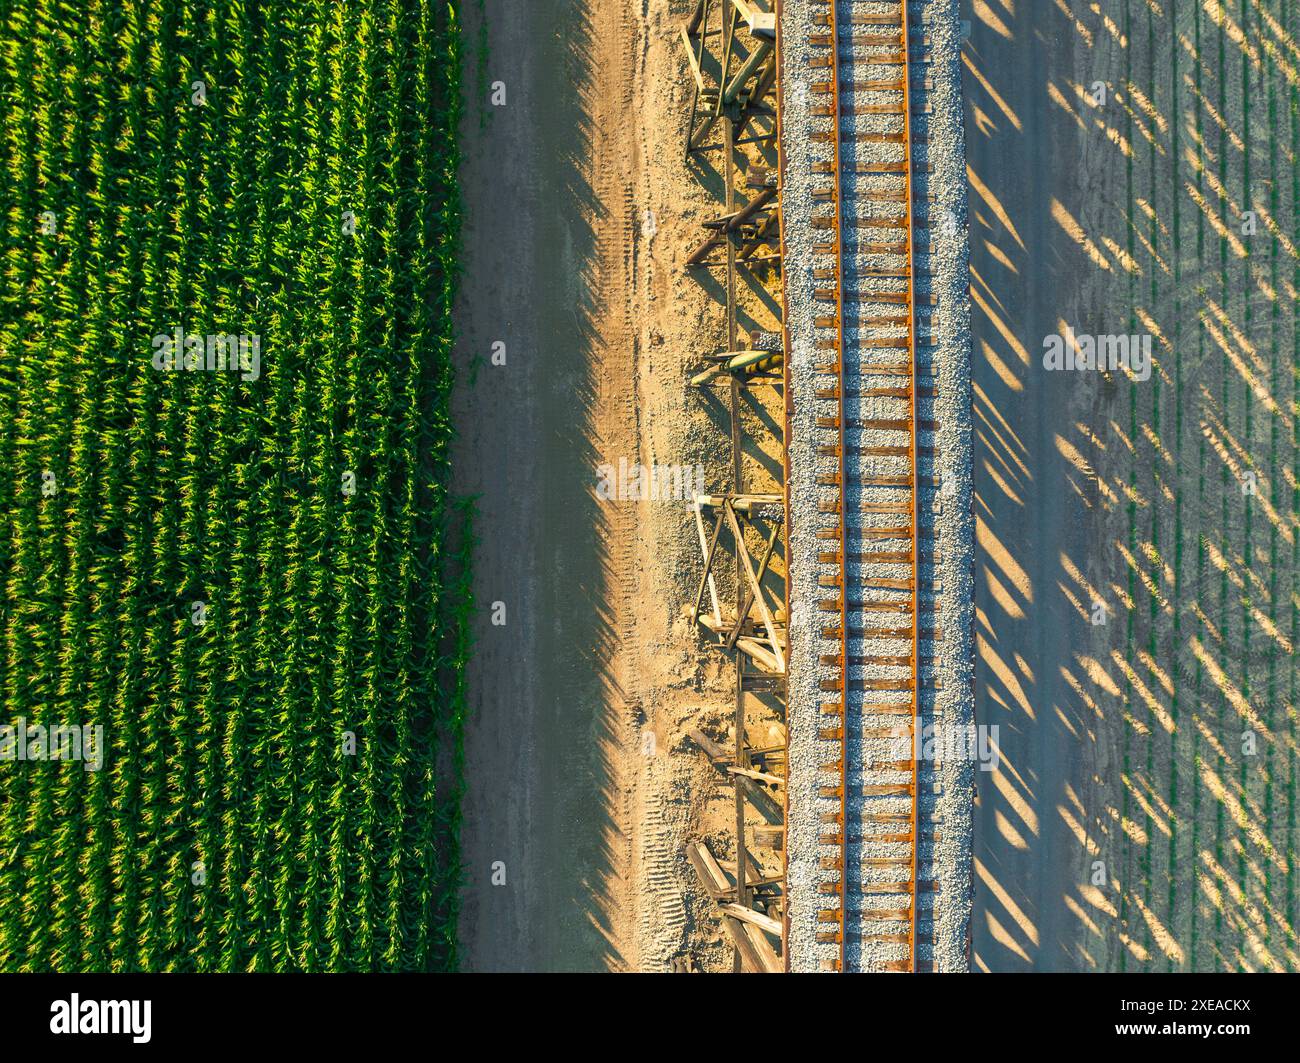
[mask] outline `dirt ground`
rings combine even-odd
[[[485,0],[482,15],[466,4],[471,106],[465,123],[466,269],[460,318],[459,490],[478,496],[476,590],[480,605],[466,750],[463,849],[466,882],[460,932],[463,967],[469,970],[662,970],[687,951],[702,969],[729,969],[730,961],[681,853],[686,838],[710,833],[731,803],[685,731],[700,724],[722,733],[733,684],[729,665],[707,654],[680,611],[699,573],[699,546],[685,501],[616,502],[598,498],[598,466],[626,461],[703,467],[706,491],[722,485],[728,456],[721,407],[684,386],[702,351],[717,349],[722,327],[718,288],[688,276],[682,264],[703,220],[716,215],[720,180],[687,171],[681,143],[689,106],[678,29],[685,3],[653,0],[641,5],[591,0]],[[492,364],[493,344],[505,343],[505,365]],[[505,603],[504,627],[491,622],[495,602]],[[504,82],[505,106],[490,101]]]
[[[981,778],[976,820],[973,967],[984,970],[1296,969],[1295,769],[1298,501],[1296,474],[1297,122],[1300,4],[1280,2],[1125,0],[970,0],[965,69],[971,194],[976,444],[978,718],[1001,727],[1002,770]],[[1044,369],[1044,339],[1068,326],[1078,335],[1150,334],[1155,362],[1151,375]]]

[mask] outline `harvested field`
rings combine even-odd
[[[1300,495],[1297,485],[1297,303],[1300,293],[1297,168],[1300,5],[1286,1],[1169,3],[1059,1],[1049,5],[972,4],[973,32],[966,50],[968,147],[971,161],[976,444],[978,715],[1001,725],[1003,766],[980,790],[977,810],[974,963],[979,969],[1190,970],[1296,970],[1296,658]],[[1085,351],[1090,337],[1150,336],[1152,362],[1109,371],[1045,369],[1046,339]]]

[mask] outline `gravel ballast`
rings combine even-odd
[[[837,800],[819,796],[819,788],[839,781],[822,767],[840,757],[840,742],[819,740],[818,731],[837,720],[822,714],[823,681],[839,673],[819,660],[835,649],[821,631],[835,616],[818,610],[818,602],[834,593],[817,585],[839,567],[819,563],[817,556],[831,546],[816,533],[834,524],[821,507],[838,492],[817,482],[837,464],[817,451],[831,436],[816,420],[837,413],[837,403],[813,395],[834,381],[816,370],[834,356],[819,344],[835,334],[815,321],[833,311],[813,293],[827,284],[812,273],[834,261],[814,248],[830,236],[811,224],[829,210],[814,194],[831,180],[813,168],[833,159],[833,145],[809,136],[830,129],[831,120],[812,113],[828,99],[811,88],[829,72],[808,62],[828,49],[811,44],[811,35],[825,32],[826,0],[784,0],[780,10],[782,58],[782,149],[786,167],[781,199],[792,412],[789,425],[790,605],[788,886],[791,970],[821,971],[838,956],[839,946],[816,939],[833,925],[818,922],[818,910],[836,906],[819,888],[835,876],[821,865],[836,849],[821,844],[825,815],[840,808]],[[924,723],[964,734],[973,723],[971,410],[965,169],[960,78],[960,25],[956,0],[911,4],[913,24],[923,21],[929,64],[913,68],[914,84],[925,78],[913,101],[928,108],[913,118],[914,160],[915,219],[930,225],[916,234],[919,383],[933,382],[937,393],[918,400],[917,420],[938,422],[917,444],[936,448],[919,461],[921,521],[935,532],[920,567],[924,627],[940,629],[941,640],[922,639],[919,693]],[[925,761],[918,776],[921,836],[940,835],[919,848],[918,879],[938,884],[921,898],[921,935],[933,905],[933,936],[917,946],[921,969],[966,970],[971,893],[971,819],[975,766],[963,757]],[[840,223],[844,246],[845,344],[868,365],[872,352],[858,349],[859,329],[848,321],[851,313],[881,314],[888,308],[871,297],[901,291],[900,282],[867,275],[869,230],[855,226],[876,192],[897,187],[897,178],[859,173],[845,177],[846,201]],[[845,925],[851,969],[884,969],[906,955],[906,945],[861,938],[881,931],[880,921],[856,925],[852,907]],[[846,731],[851,765],[901,757],[896,740],[873,737],[881,718],[873,712],[869,729],[852,709],[862,701],[851,694]],[[895,843],[850,841],[850,874],[861,874],[863,886],[904,878],[895,871],[861,870],[906,852]],[[845,415],[852,420],[898,417],[898,400],[865,395],[871,380],[846,380]],[[856,478],[896,475],[908,469],[898,458],[862,456],[867,430],[846,431],[846,460],[855,462]],[[861,767],[848,775],[847,821],[863,810],[862,785],[901,779]],[[892,158],[859,138],[844,141],[844,169]],[[849,595],[865,579],[900,575],[897,566],[849,562],[845,572]],[[851,657],[907,653],[908,641],[851,639]],[[840,16],[897,13],[897,5],[869,0],[839,0]],[[849,683],[898,677],[898,667],[854,664],[848,671]],[[842,77],[855,67],[876,69],[847,35],[841,45]],[[889,498],[886,488],[849,488],[844,503],[855,512],[861,503]],[[873,799],[872,812],[905,812],[910,798]],[[842,132],[865,127],[869,116],[848,111],[841,116]],[[867,907],[901,907],[898,894],[862,898]],[[898,518],[867,513],[856,518],[862,526],[898,524]],[[903,434],[874,438],[869,443],[898,443]],[[857,93],[854,103],[876,103],[874,95]],[[932,294],[935,306],[920,307]]]

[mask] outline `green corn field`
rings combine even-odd
[[[0,256],[0,726],[0,971],[441,970],[455,965],[459,772],[470,601],[468,510],[450,495],[452,309],[459,227],[460,31],[448,0],[82,0],[0,0]],[[70,742],[32,740],[58,726],[80,729],[80,759]]]

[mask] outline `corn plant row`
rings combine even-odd
[[[0,698],[0,970],[439,970],[455,965],[461,741],[470,602],[470,513],[450,495],[452,317],[459,235],[460,32],[454,5],[440,0],[281,0],[255,5],[180,0],[14,0],[0,5]]]

